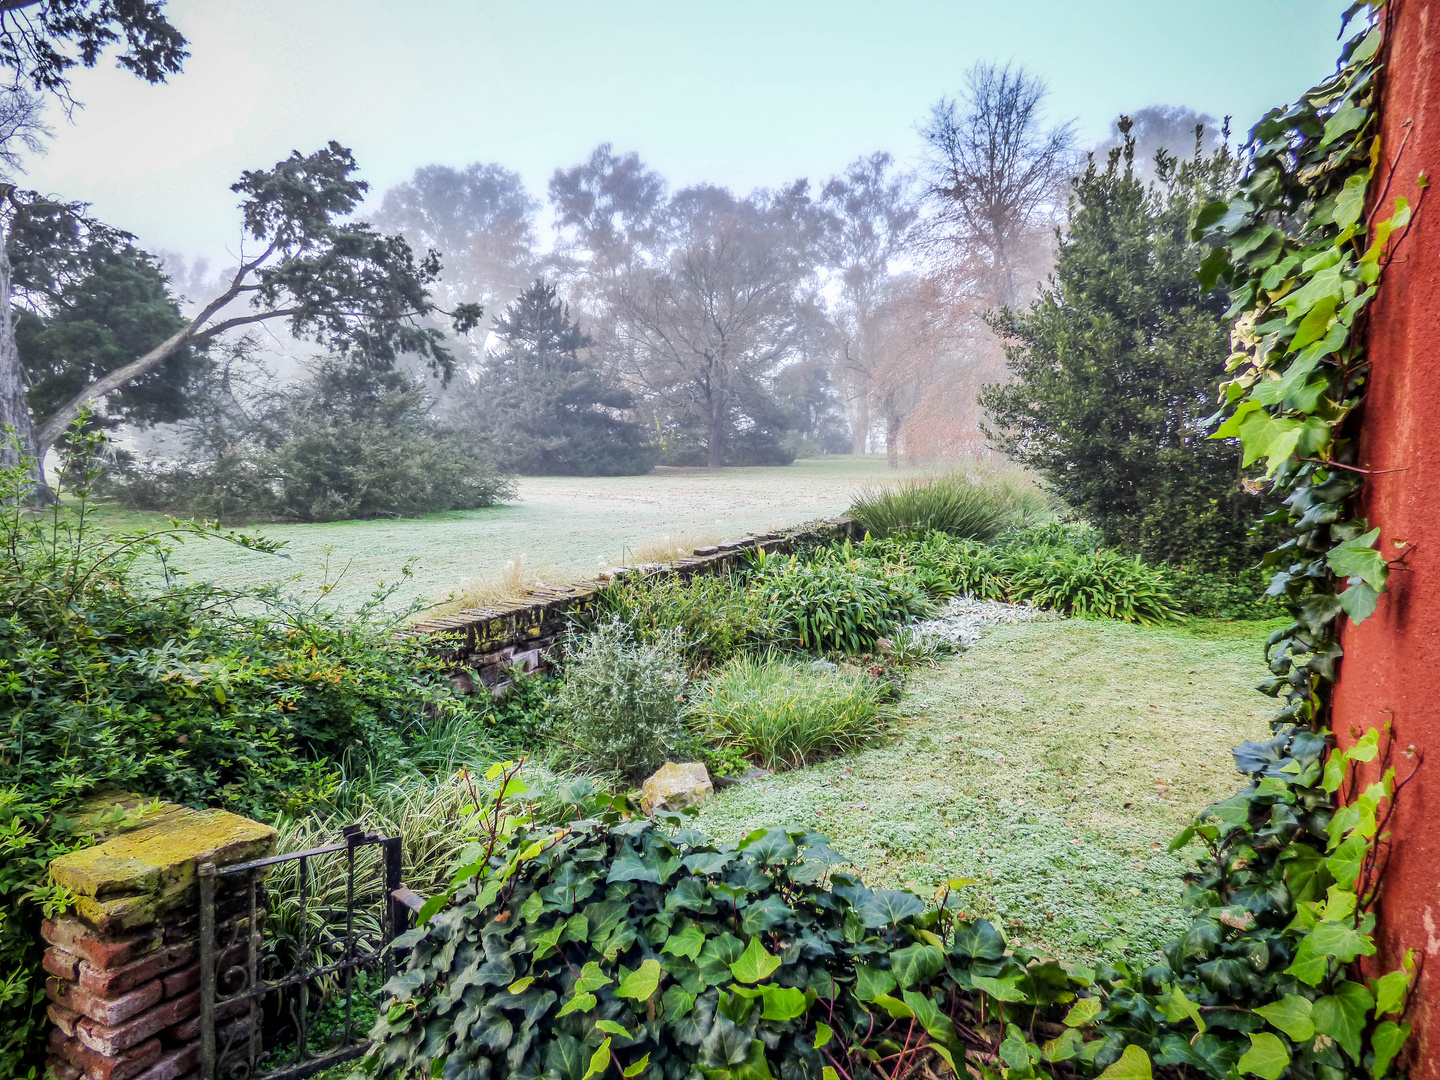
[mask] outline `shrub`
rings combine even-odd
[[[37,926],[44,890],[36,891],[48,860],[86,841],[71,832],[74,803],[104,784],[192,805],[217,805],[262,818],[312,805],[335,794],[343,775],[368,761],[388,762],[392,774],[405,768],[411,735],[432,722],[469,714],[471,707],[420,644],[395,639],[396,618],[381,619],[378,601],[348,620],[264,591],[242,594],[184,582],[164,572],[168,540],[180,537],[216,539],[215,530],[184,523],[164,532],[109,535],[94,527],[89,492],[95,473],[67,456],[65,486],[75,492],[74,504],[41,512],[27,511],[28,461],[0,470],[0,752],[0,913],[0,1075],[13,1075],[41,1021],[32,973],[38,971]],[[92,461],[100,442],[77,425],[69,436],[73,454]]]
[[[1260,620],[1284,616],[1286,612],[1281,599],[1264,595],[1268,584],[1267,574],[1257,567],[1234,572],[1209,570],[1193,564],[1165,568],[1173,589],[1185,613],[1202,617],[1229,620]]]
[[[668,635],[675,639],[688,662],[699,667],[725,662],[746,645],[772,639],[776,631],[774,615],[752,600],[741,575],[730,571],[713,575],[698,575],[686,581],[668,573],[618,582],[601,591],[597,598],[601,610],[625,623],[640,642],[653,642]]]
[[[1068,615],[1083,617],[1099,616],[1151,625],[1181,617],[1161,571],[1143,564],[1138,557],[1130,558],[1108,549],[1086,554],[1063,548],[1007,551],[1004,560],[1012,599],[1029,602]]]
[[[865,540],[856,548],[862,555],[880,559],[911,575],[928,595],[944,599],[954,596],[970,596],[982,599],[1003,600],[1008,594],[1008,582],[999,552],[995,548],[973,541],[957,539],[944,533],[934,532],[918,539]]]
[[[932,478],[903,480],[898,485],[861,490],[848,511],[872,537],[881,538],[904,537],[919,538],[930,532],[940,532],[965,539],[989,542],[1006,529],[1044,516],[1049,510],[1048,500],[1034,487],[1015,481],[971,477],[961,472]]]
[[[778,620],[779,640],[795,642],[804,648],[822,652],[837,651],[857,655],[875,650],[878,640],[912,619],[927,613],[932,608],[918,582],[910,575],[872,559],[856,558],[848,542],[842,549],[818,553],[812,558],[767,559],[757,564],[761,567],[755,587],[756,599]]]
[[[836,867],[842,858],[816,833],[757,830],[737,846],[715,844],[690,828],[672,832],[650,821],[620,822],[615,806],[576,808],[585,819],[566,828],[539,830],[523,826],[481,845],[424,924],[398,940],[413,947],[404,970],[391,979],[361,1072],[379,1080],[416,1076],[582,1079],[623,1073],[646,1080],[692,1077],[795,1079],[828,1075],[868,1076],[873,1061],[896,1057],[884,1075],[944,1075],[949,1064],[971,1060],[967,1047],[1027,1064],[1040,1061],[1040,1048],[1025,1035],[1038,1025],[1055,1034],[1076,996],[1096,993],[1056,963],[1011,951],[991,924],[957,917],[945,893],[936,908],[909,891],[873,891]],[[1084,1036],[1073,1031],[1054,1042],[1065,1058],[1080,1052]],[[1103,1007],[1097,998],[1069,1015],[1095,1016]]]
[[[748,758],[767,768],[800,767],[826,757],[855,750],[886,732],[889,715],[881,700],[885,689],[870,677],[820,671],[807,665],[780,659],[772,653],[759,657],[739,656],[709,678],[694,696],[688,713],[698,738],[736,748]]]
[[[658,631],[650,642],[638,642],[624,622],[609,617],[583,636],[564,662],[564,681],[555,701],[562,732],[578,762],[593,770],[619,773],[632,780],[646,776],[687,743],[687,734],[681,717],[687,682],[680,651],[680,635],[674,630]]]

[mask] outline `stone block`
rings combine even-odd
[[[43,970],[52,975],[64,980],[75,981],[78,977],[82,959],[77,955],[64,950],[57,946],[52,946],[45,951],[42,963]]]
[[[97,934],[94,928],[74,917],[63,917],[56,920],[43,920],[41,928],[42,938],[50,944],[80,956],[92,966],[102,971],[121,966],[161,947],[162,937],[160,930],[151,929],[138,933],[114,935]]]
[[[88,1018],[79,1022],[76,1033],[78,1039],[87,1047],[105,1056],[115,1056],[143,1042],[159,1032],[192,1016],[199,1011],[199,990],[165,1001],[137,1017],[117,1026],[102,1025]]]
[[[113,997],[106,997],[95,994],[74,983],[52,980],[47,981],[47,993],[53,1001],[107,1026],[115,1026],[138,1015],[161,1000],[164,995],[161,981],[156,979]]]
[[[81,1018],[80,1014],[72,1009],[52,1001],[47,1007],[47,1015],[58,1030],[68,1037],[74,1037],[76,1026]]]
[[[641,788],[643,806],[649,813],[657,810],[678,811],[701,802],[713,793],[713,786],[706,767],[700,763],[680,763],[668,762],[645,780]]]
[[[95,968],[87,963],[81,963],[78,977],[79,987],[99,997],[114,997],[155,977],[192,961],[198,948],[194,943],[183,943],[166,947],[125,965],[105,971]]]

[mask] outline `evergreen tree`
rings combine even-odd
[[[1234,178],[1234,160],[1225,150],[1176,163],[1172,157],[1159,162],[1155,184],[1145,184],[1134,170],[1134,146],[1125,123],[1126,144],[1112,151],[1104,168],[1092,161],[1074,185],[1067,224],[1048,289],[1025,311],[1001,309],[990,321],[1007,342],[1006,357],[1015,382],[985,386],[979,397],[987,415],[986,432],[999,449],[1042,475],[1055,493],[1103,532],[1106,541],[1155,560],[1237,570],[1257,555],[1257,540],[1246,535],[1262,507],[1244,483],[1238,445],[1209,440],[1204,418],[1216,409],[1215,394],[1229,350],[1224,298],[1220,291],[1202,292],[1194,274],[1203,254],[1188,233],[1195,210],[1225,191]]]
[[[652,466],[644,429],[621,414],[635,406],[629,390],[586,362],[580,355],[592,342],[570,318],[567,306],[557,299],[555,287],[537,279],[496,321],[495,330],[504,347],[487,357],[479,385],[465,410],[477,429],[491,436],[503,468],[530,475],[615,475],[644,473]]]

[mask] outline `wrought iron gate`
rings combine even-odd
[[[400,885],[401,839],[366,832],[362,825],[347,826],[339,843],[218,868],[210,863],[199,867],[201,992],[201,1080],[300,1080],[362,1055],[368,1047],[368,1024],[356,1008],[367,1005],[395,964],[387,946],[405,928],[412,902]],[[282,912],[267,911],[277,879],[283,883]]]

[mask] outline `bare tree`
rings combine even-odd
[[[669,412],[704,424],[708,467],[719,469],[727,438],[732,434],[735,412],[765,397],[765,382],[790,354],[798,338],[797,287],[804,270],[789,236],[783,201],[763,197],[739,200],[725,190],[707,186],[682,190],[669,202],[648,257],[616,279],[617,331],[633,363],[633,374]]]
[[[34,446],[34,433],[26,399],[26,388],[14,332],[12,305],[12,268],[8,252],[10,232],[18,204],[14,179],[23,170],[24,156],[42,152],[49,130],[42,121],[43,104],[39,98],[21,89],[0,90],[0,216],[0,306],[0,462],[16,465],[18,451],[9,438],[4,438],[3,424],[12,427],[22,449]],[[38,461],[34,468],[36,480],[42,479]]]
[[[938,101],[921,133],[926,143],[926,193],[931,211],[925,235],[932,255],[963,275],[967,289],[979,289],[989,305],[1012,305],[1022,300],[1025,288],[1044,273],[1035,272],[1038,252],[1063,206],[1065,187],[1075,165],[1073,123],[1045,127],[1040,110],[1047,91],[1044,82],[1018,66],[980,63],[970,70],[963,98]]]
[[[540,265],[536,250],[535,215],[540,205],[526,190],[521,176],[498,165],[475,162],[461,170],[435,164],[417,169],[410,180],[387,190],[376,218],[378,227],[403,234],[415,249],[445,251],[447,261],[437,285],[438,300],[448,305],[468,300],[479,301],[488,311],[499,311],[523,292],[535,277]]]
[[[834,367],[836,379],[844,388],[854,454],[866,453],[871,424],[872,380],[883,359],[879,350],[877,322],[881,298],[895,271],[896,260],[902,255],[917,214],[907,178],[897,174],[890,154],[881,152],[854,160],[841,175],[830,178],[822,190],[819,201],[825,227],[822,250],[825,263],[833,271],[840,291],[840,302],[833,314],[836,344]]]

